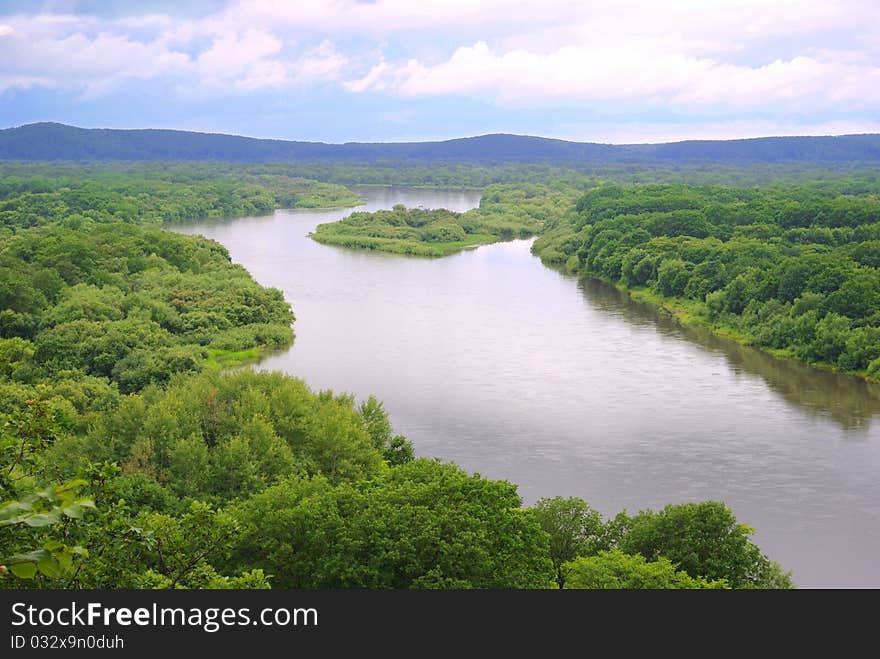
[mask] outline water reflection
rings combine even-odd
[[[877,555],[880,550],[880,423],[867,428],[880,409],[876,388],[855,379],[780,360],[700,330],[680,327],[670,316],[596,281],[578,281],[545,267],[530,252],[531,241],[521,240],[486,246],[441,259],[421,259],[339,249],[315,243],[306,236],[317,224],[342,219],[351,208],[319,211],[277,211],[274,215],[190,226],[181,231],[208,235],[227,247],[233,260],[244,265],[261,284],[281,288],[297,315],[294,347],[266,358],[259,367],[300,376],[313,387],[352,392],[361,399],[372,393],[385,403],[395,430],[413,441],[417,454],[455,461],[465,469],[516,483],[527,504],[547,495],[580,496],[605,514],[661,507],[669,502],[721,500],[756,531],[755,542],[789,569],[801,586],[880,587]],[[375,188],[364,191],[368,211],[397,204],[465,209],[479,203],[479,193]]]
[[[578,281],[578,287],[591,305],[603,312],[641,326],[650,325],[655,327],[659,333],[684,339],[716,354],[722,354],[735,372],[760,376],[771,389],[790,403],[812,414],[832,419],[848,432],[866,431],[874,417],[880,415],[880,386],[855,377],[823,370],[793,361],[778,358],[756,349],[717,335],[707,329],[682,325],[668,313],[652,304],[636,300],[621,290],[597,279],[584,278]]]

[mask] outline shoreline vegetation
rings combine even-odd
[[[556,218],[564,207],[574,202],[575,192],[569,189],[561,191],[537,184],[490,185],[483,192],[479,207],[461,213],[443,209],[407,208],[399,203],[391,211],[356,212],[341,220],[319,225],[309,236],[319,243],[335,246],[428,257],[447,256],[462,250],[500,241],[531,237],[539,234],[548,219]]]
[[[488,233],[490,227],[466,221],[465,214],[442,209],[428,210],[418,208],[408,209],[402,205],[396,205],[391,211],[357,212],[337,222],[321,224],[309,236],[318,243],[340,247],[365,249],[416,256],[437,257],[447,256],[461,250],[501,240],[501,233],[514,237],[514,230],[506,228],[495,233]],[[521,226],[515,234],[524,237],[532,234],[527,226]]]
[[[708,327],[717,333],[775,355],[860,377],[873,382],[880,381],[880,207],[876,183],[852,194],[850,181],[842,180],[836,186],[743,188],[680,185],[604,186],[584,193],[570,213],[548,226],[531,249],[545,263],[576,275],[596,277],[666,309],[682,322]]]
[[[172,225],[214,219],[268,214],[279,208],[334,208],[359,206],[364,200],[342,185],[290,175],[281,170],[267,171],[260,167],[227,165],[220,163],[128,164],[14,163],[0,161],[0,239],[20,229],[57,224],[75,228],[93,224],[116,222],[145,225]]]
[[[714,325],[708,317],[702,315],[699,306],[674,298],[667,298],[646,287],[633,288],[598,275],[581,275],[590,277],[606,285],[612,286],[634,300],[648,305],[666,314],[681,326],[708,330],[714,335],[760,351],[775,358],[818,369],[847,376],[861,380],[873,386],[880,386],[880,379],[870,376],[865,371],[857,372],[845,371],[837,365],[819,362],[807,362],[793,354],[784,350],[756,345],[739,333],[734,327]],[[564,274],[578,276],[563,267],[558,267],[546,264]],[[880,387],[877,391],[880,395]]]
[[[292,340],[293,311],[279,290],[262,287],[214,241],[171,233],[162,224],[311,203],[329,204],[355,197],[350,191],[293,177],[281,166],[238,166],[218,164],[80,165],[56,164],[0,164],[0,586],[8,588],[327,588],[789,588],[792,577],[751,542],[752,531],[721,502],[690,503],[603,518],[580,498],[549,497],[525,508],[514,484],[467,473],[454,465],[415,456],[409,440],[394,433],[382,404],[372,396],[358,404],[352,394],[312,390],[296,377],[231,368]],[[813,185],[784,178],[763,187],[670,184],[681,172],[616,170],[620,177],[654,182],[623,185],[572,172],[563,180],[540,177],[538,168],[507,166],[484,191],[479,208],[464,213],[411,209],[358,213],[315,233],[420,244],[443,253],[465,241],[538,235],[532,249],[546,264],[648,292],[761,345],[871,375],[880,367],[880,230],[877,174],[833,173]],[[492,168],[456,168],[456,176],[491,182]],[[376,178],[412,183],[412,173],[385,168]],[[735,184],[740,174],[725,169],[703,175]]]

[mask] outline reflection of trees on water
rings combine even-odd
[[[867,430],[873,416],[880,415],[880,386],[846,375],[826,371],[788,360],[776,358],[761,351],[718,336],[706,329],[683,326],[667,313],[654,305],[637,301],[618,289],[598,280],[587,278],[579,281],[579,287],[586,298],[595,308],[639,325],[651,324],[662,334],[683,338],[712,352],[723,354],[734,371],[758,375],[777,393],[793,404],[811,413],[829,417],[846,430]]]

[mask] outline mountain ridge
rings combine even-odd
[[[880,162],[880,134],[867,133],[832,136],[786,136],[745,138],[732,140],[687,140],[675,142],[636,144],[615,144],[571,141],[527,135],[496,133],[445,140],[414,142],[356,142],[334,143],[258,138],[226,134],[152,128],[132,129],[82,128],[54,122],[39,122],[0,130],[0,159],[90,161],[209,160],[250,162],[321,161],[366,161],[477,162],[481,163],[522,162],[593,163],[662,162]]]

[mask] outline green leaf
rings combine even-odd
[[[81,505],[75,503],[63,508],[62,511],[67,517],[74,519],[82,519],[83,515],[83,509]]]
[[[38,498],[50,500],[55,498],[57,492],[56,488],[49,486],[37,492],[36,494]]]
[[[25,524],[31,527],[45,527],[56,523],[60,520],[58,514],[53,512],[54,513],[47,513],[32,515],[23,520]]]
[[[30,503],[22,501],[13,501],[4,504],[0,509],[0,523],[4,520],[19,516],[22,513],[31,512],[33,508]]]
[[[34,563],[51,558],[51,553],[45,549],[38,549],[27,553],[12,555],[8,557],[0,559],[0,563],[11,565],[22,563]]]
[[[73,558],[72,554],[61,552],[54,555],[61,567],[65,572],[71,570]]]
[[[88,483],[82,479],[75,479],[70,481],[53,490],[59,494],[85,485]]]
[[[8,566],[14,575],[22,579],[32,579],[35,575],[37,570],[35,563],[19,563]]]
[[[37,567],[41,573],[49,577],[53,577],[54,578],[60,576],[61,572],[60,566],[54,558],[50,557],[48,560],[37,562]]]
[[[57,540],[48,540],[43,544],[43,548],[48,551],[53,552],[64,548],[63,543]]]

